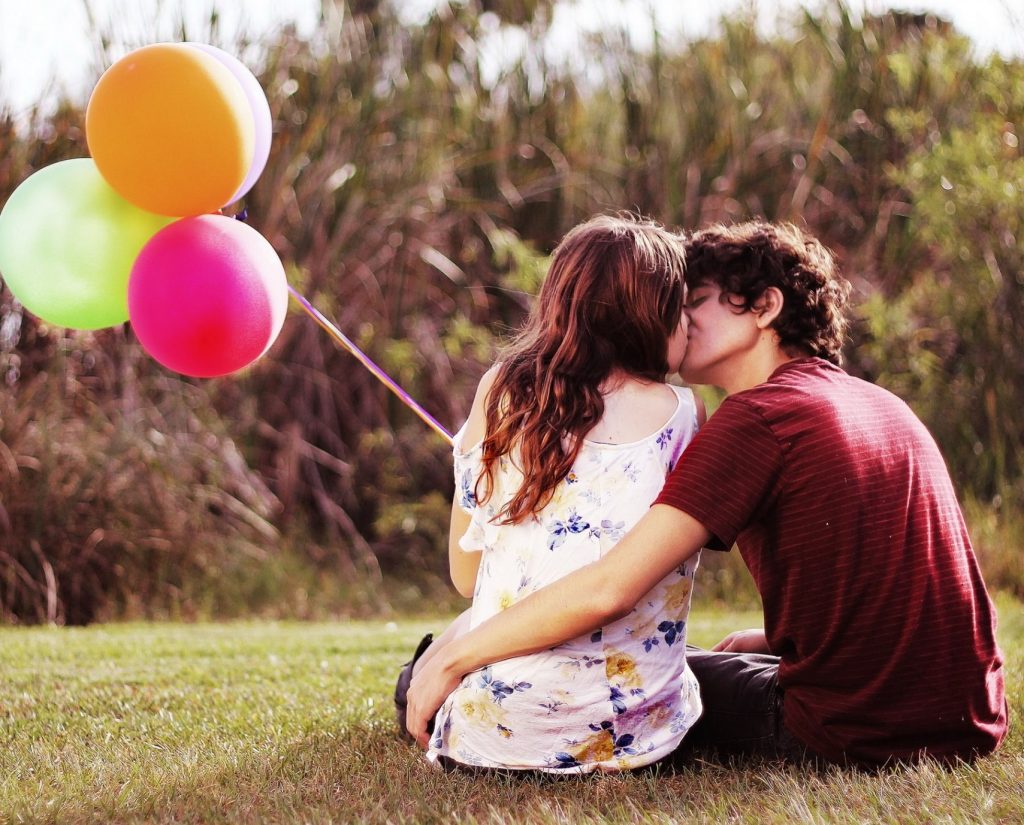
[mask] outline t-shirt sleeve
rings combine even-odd
[[[729,550],[739,534],[773,498],[782,466],[782,451],[777,439],[757,408],[741,399],[727,399],[711,417],[681,456],[655,503],[668,505],[685,512],[705,526],[713,536],[710,549]]]
[[[479,444],[466,453],[461,452],[462,444],[462,430],[453,439],[454,445],[453,460],[455,480],[455,500],[459,507],[471,517],[469,527],[458,543],[462,551],[473,552],[481,550],[486,540],[486,517],[476,497],[477,484],[482,468],[482,452]]]

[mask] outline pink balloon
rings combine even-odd
[[[164,367],[192,377],[214,377],[234,372],[252,363],[270,348],[280,331],[287,311],[288,289],[283,265],[270,243],[257,231],[238,220],[220,215],[205,215],[178,220],[156,233],[143,248],[134,262],[128,284],[128,307],[131,324],[144,349]]]
[[[256,77],[241,61],[226,51],[205,43],[190,42],[186,44],[202,50],[218,59],[234,75],[241,85],[249,104],[253,115],[255,131],[254,151],[252,164],[243,182],[227,203],[233,203],[248,193],[265,168],[271,147],[272,129],[272,117],[266,96]]]

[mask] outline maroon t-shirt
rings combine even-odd
[[[825,758],[875,763],[927,753],[943,759],[993,751],[1005,735],[1007,724],[1001,655],[994,638],[995,618],[944,461],[926,428],[899,398],[820,359],[804,358],[784,364],[763,384],[727,398],[684,453],[657,501],[687,512],[713,533],[712,548],[729,549],[736,542],[762,596],[767,641],[780,658],[779,681],[784,690],[783,721],[790,731]]]

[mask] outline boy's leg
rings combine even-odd
[[[394,694],[396,713],[400,736],[411,741],[412,737],[407,733],[406,726],[407,694],[415,671],[431,658],[446,644],[463,634],[469,629],[470,609],[468,609],[455,619],[436,640],[432,634],[427,634],[419,643],[411,660],[403,665],[398,677]]]
[[[674,762],[685,762],[697,756],[715,753],[727,758],[731,756],[760,756],[798,761],[809,755],[801,743],[786,730],[783,722],[782,699],[783,692],[778,683],[778,657],[765,654],[714,652],[688,646],[686,654],[688,665],[695,675],[700,686],[704,711],[701,718],[688,732],[674,755]]]

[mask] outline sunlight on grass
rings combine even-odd
[[[1024,815],[1019,789],[1024,778],[1024,748],[1018,732],[998,756],[950,771],[928,766],[873,775],[839,771],[805,771],[755,763],[732,768],[703,763],[682,774],[591,777],[563,781],[511,780],[441,775],[395,737],[390,695],[396,670],[423,632],[443,626],[437,622],[313,624],[282,623],[111,625],[86,629],[0,628],[0,742],[0,822],[261,822],[438,821],[483,822],[720,822],[855,822],[905,819],[1019,821]],[[1007,655],[1012,707],[1024,706],[1024,603],[1000,599],[1001,643]],[[700,610],[691,617],[691,641],[708,646],[731,629],[758,624],[759,614]]]

